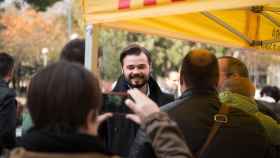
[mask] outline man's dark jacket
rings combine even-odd
[[[16,119],[16,109],[17,105],[16,98],[15,100],[16,95],[14,91],[8,87],[8,85],[4,80],[0,80],[0,151],[4,148],[13,148],[15,145],[15,139]]]
[[[259,100],[255,100],[257,104],[257,106],[260,112],[262,112],[264,114],[269,116],[279,123],[280,123],[280,115],[279,111],[275,110],[279,107],[276,106],[280,106],[280,104],[276,103],[272,103],[264,101]]]
[[[266,156],[268,148],[268,140],[263,128],[259,123],[256,118],[237,109],[232,108],[230,113],[228,114],[229,118],[229,125],[223,125],[201,158],[246,158],[250,157],[259,158],[263,158]],[[173,120],[175,120],[183,132],[186,142],[189,146],[192,152],[195,154],[199,151],[205,142],[213,124],[213,116],[218,113],[221,104],[219,100],[217,92],[213,89],[208,90],[190,89],[182,94],[182,96],[175,101],[162,107],[162,111],[166,111]],[[154,153],[149,141],[141,129],[139,130],[132,148],[129,157],[138,158],[144,157],[146,158],[155,157]]]
[[[133,142],[137,132],[139,126],[133,122],[125,118],[124,116],[120,115],[115,115],[114,117],[110,119],[102,125],[100,132],[99,132],[102,137],[105,137],[106,147],[110,152],[120,155],[124,157],[127,157],[130,148]],[[174,100],[174,96],[164,93],[160,90],[160,88],[154,79],[150,77],[148,81],[149,89],[150,89],[150,93],[149,97],[154,101],[160,106],[164,105]],[[128,83],[124,78],[122,75],[118,80],[113,90],[115,92],[126,92],[129,88]],[[125,106],[121,106],[123,107],[120,107],[119,112],[124,113],[131,111]]]

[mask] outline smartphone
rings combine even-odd
[[[103,93],[103,105],[101,109],[101,113],[109,112],[113,113],[113,116],[105,121],[99,126],[98,131],[99,136],[105,143],[105,149],[113,153],[119,151],[116,146],[115,144],[125,137],[127,133],[127,131],[133,131],[133,133],[137,131],[139,127],[139,125],[138,125],[132,121],[126,118],[126,115],[133,112],[126,106],[124,102],[127,98],[131,98],[128,93],[120,92],[112,92],[108,93]],[[118,133],[116,136],[116,132],[120,132],[120,136]]]
[[[120,115],[119,116],[125,115],[129,113],[133,113],[132,112],[125,104],[124,102],[128,97],[129,99],[129,94],[125,92],[110,92],[108,93],[103,93],[103,106],[101,112],[111,112],[115,115],[114,116]]]

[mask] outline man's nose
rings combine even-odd
[[[140,70],[138,68],[134,68],[132,71],[133,74],[139,74],[140,72]]]

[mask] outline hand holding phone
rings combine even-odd
[[[111,92],[109,93],[103,93],[103,106],[101,112],[109,112],[113,113],[114,116],[124,116],[129,113],[133,113],[132,112],[128,107],[126,107],[124,102],[129,96],[129,94],[124,92]]]
[[[160,109],[158,105],[144,94],[140,91],[137,89],[128,90],[128,92],[129,94],[133,100],[129,99],[126,100],[125,103],[135,114],[127,114],[127,118],[139,124],[148,116],[154,113],[159,112],[160,112]]]

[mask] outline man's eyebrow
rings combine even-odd
[[[148,64],[129,64],[126,66],[146,66]]]
[[[146,64],[139,64],[136,66],[146,66]]]

